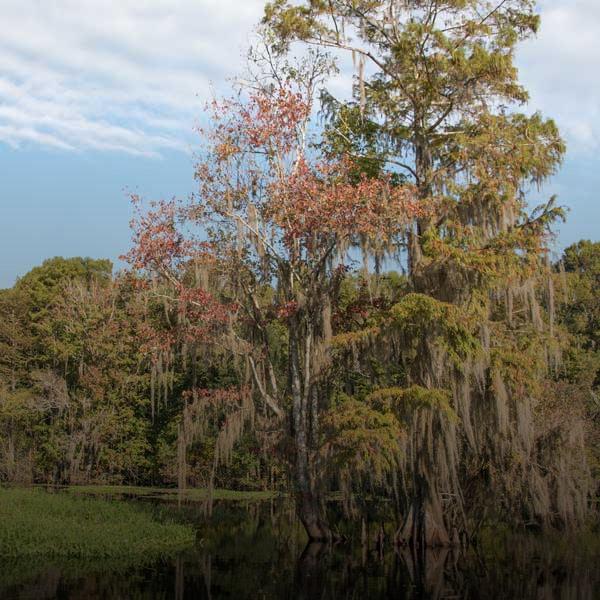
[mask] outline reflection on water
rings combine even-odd
[[[458,556],[447,550],[430,551],[422,562],[416,563],[408,550],[395,549],[377,544],[375,535],[371,545],[345,544],[333,548],[317,544],[305,545],[303,534],[289,507],[266,503],[247,505],[229,503],[217,505],[210,523],[206,522],[200,507],[184,506],[179,516],[198,525],[199,542],[196,546],[168,559],[145,564],[125,564],[121,561],[88,563],[75,562],[38,564],[14,563],[0,565],[0,598],[5,599],[126,599],[212,599],[229,598],[258,600],[277,598],[309,599],[426,598],[589,600],[600,599],[600,557],[582,544],[569,547],[567,542],[559,544],[529,537],[489,539],[482,549]]]

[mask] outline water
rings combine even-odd
[[[249,504],[227,502],[216,505],[212,519],[208,522],[199,504],[170,509],[182,519],[194,523],[198,531],[198,542],[195,547],[161,560],[138,564],[110,561],[82,562],[14,563],[0,565],[0,598],[5,599],[204,599],[353,599],[374,598],[490,599],[591,600],[600,599],[600,558],[597,553],[598,544],[556,539],[550,540],[526,536],[488,539],[483,548],[462,556],[446,551],[428,552],[425,564],[416,569],[409,553],[395,550],[388,545],[381,549],[373,543],[366,547],[359,543],[348,543],[330,548],[320,545],[306,546],[303,533],[289,506],[268,502]]]

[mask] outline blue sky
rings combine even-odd
[[[195,187],[192,176],[194,127],[204,101],[227,86],[227,79],[239,73],[252,28],[260,17],[264,0],[58,0],[49,3],[30,0],[1,0],[0,17],[0,289],[46,258],[58,255],[115,258],[128,249],[130,211],[126,195],[127,189],[151,198],[187,194]],[[517,56],[522,80],[532,93],[531,107],[557,119],[570,148],[562,172],[541,192],[540,201],[553,192],[571,209],[568,222],[560,228],[557,249],[581,238],[599,239],[600,207],[596,193],[600,186],[600,81],[596,74],[600,58],[600,2],[596,0],[541,0],[542,28],[537,40],[526,43]],[[336,85],[349,81],[342,76]]]

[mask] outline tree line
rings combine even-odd
[[[199,438],[187,441],[185,482],[181,481],[178,432],[184,419],[192,417],[184,393],[190,389],[228,389],[240,383],[235,367],[219,356],[206,355],[203,348],[190,348],[187,361],[180,355],[161,371],[147,348],[147,331],[166,327],[165,306],[125,275],[112,275],[112,264],[104,260],[54,258],[30,271],[12,288],[0,291],[0,480],[8,483],[115,484],[207,487],[213,485],[230,489],[287,491],[291,486],[288,448],[269,408],[257,402],[254,424],[232,440],[231,455],[215,469],[215,448],[219,434],[224,435],[227,409],[193,417],[210,421]],[[368,291],[376,282],[353,273],[345,275],[334,313],[334,328],[354,328],[358,335],[348,331],[331,336],[343,364],[333,376],[336,387],[330,408],[325,415],[320,452],[330,478],[329,488],[367,496],[377,490],[363,478],[387,471],[393,463],[397,435],[384,416],[366,413],[368,396],[373,387],[374,373],[382,373],[386,363],[367,349],[362,365],[359,349],[368,328],[409,293],[407,278],[394,271],[377,276],[377,293]],[[553,265],[552,276],[559,292],[556,321],[564,346],[561,364],[548,381],[559,401],[551,426],[576,411],[584,421],[585,449],[591,480],[597,482],[600,469],[600,408],[597,395],[600,361],[598,333],[600,309],[595,292],[600,274],[600,243],[582,241],[566,249],[561,260]],[[285,368],[287,342],[283,326],[277,321],[271,324],[269,334],[278,372]],[[396,383],[403,375],[398,365],[387,376]],[[171,369],[166,393],[166,368]]]

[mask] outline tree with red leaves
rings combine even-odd
[[[317,151],[312,102],[317,77],[314,73],[297,81],[281,79],[269,87],[254,89],[236,99],[214,101],[210,107],[210,128],[201,132],[207,147],[195,171],[200,190],[190,201],[160,202],[134,222],[135,245],[129,257],[134,267],[150,271],[159,281],[159,290],[167,286],[186,321],[185,335],[202,338],[206,344],[224,344],[233,352],[244,355],[255,393],[281,422],[289,413],[293,443],[293,478],[299,516],[311,539],[328,539],[332,534],[324,516],[318,485],[316,442],[319,411],[324,402],[319,380],[330,359],[331,307],[354,246],[365,248],[394,241],[423,208],[417,208],[411,187],[395,185],[390,177],[356,178],[353,164],[347,158],[323,158]],[[273,363],[272,326],[283,327],[287,341],[286,374],[281,377]],[[191,274],[200,264],[209,274],[203,285]]]

